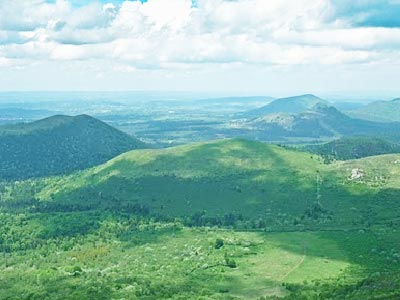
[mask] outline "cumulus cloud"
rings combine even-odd
[[[112,60],[126,66],[127,69],[138,68],[163,69],[196,66],[203,64],[292,65],[313,64],[340,64],[373,62],[397,56],[396,52],[400,47],[400,28],[396,28],[395,21],[389,23],[390,15],[380,3],[385,1],[362,0],[349,5],[347,0],[198,0],[195,4],[190,0],[170,0],[122,1],[118,3],[94,2],[78,6],[66,0],[58,0],[52,3],[41,0],[16,0],[12,1],[0,1],[0,66],[7,66],[11,60],[26,63],[37,61],[67,61]],[[400,9],[398,1],[386,1],[389,7]],[[379,24],[378,19],[386,19]]]

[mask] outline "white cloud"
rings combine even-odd
[[[371,50],[400,48],[400,28],[384,28],[362,27],[361,28],[329,29],[314,30],[305,32],[293,31],[279,30],[274,33],[274,38],[277,42],[319,46],[339,46],[345,49]]]
[[[2,57],[0,57],[0,67],[5,66],[9,66],[10,64],[10,63],[9,59]]]
[[[335,7],[331,0],[199,0],[194,8],[191,0],[152,0],[142,3],[138,1],[124,1],[120,5],[95,3],[80,7],[74,7],[66,0],[57,0],[54,4],[47,3],[43,0],[17,1],[0,1],[0,50],[1,66],[7,66],[7,61],[15,59],[25,62],[34,61],[61,60],[82,61],[95,60],[107,62],[110,58],[130,71],[132,68],[157,69],[196,66],[200,64],[234,64],[265,65],[340,64],[374,62],[383,59],[388,60],[400,46],[400,28],[361,27],[355,28],[335,14]]]

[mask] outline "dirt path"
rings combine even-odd
[[[307,248],[303,247],[303,254],[300,261],[291,269],[286,273],[285,273],[281,279],[281,281],[284,281],[288,276],[302,265],[306,257],[306,249]]]
[[[281,277],[280,281],[283,282],[288,276],[302,265],[306,257],[306,247],[303,246],[303,254],[299,262],[292,268]],[[282,289],[283,288],[279,285],[278,285],[274,288],[274,292],[273,295],[278,295],[281,293]]]

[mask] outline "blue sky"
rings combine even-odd
[[[337,8],[337,14],[344,16],[354,23],[354,25],[361,26],[383,27],[387,27],[391,28],[400,26],[400,1],[396,0],[363,0],[359,1],[339,0],[335,0],[334,2]]]
[[[65,0],[0,1],[0,90],[157,90],[224,91],[235,93],[285,95],[297,93],[380,94],[399,96],[400,92],[397,79],[400,69],[400,0],[217,0],[197,0],[195,4],[190,0],[107,1]]]

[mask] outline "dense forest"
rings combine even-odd
[[[346,160],[359,158],[378,155],[396,153],[400,153],[400,145],[380,138],[368,136],[357,136],[353,137],[344,137],[324,144],[316,145],[309,145],[304,147],[303,149],[323,156],[326,161],[334,160]]]
[[[13,180],[52,175],[64,174],[83,169],[103,163],[121,153],[134,149],[143,148],[144,143],[94,118],[84,115],[73,117],[59,115],[33,122],[10,125],[4,125],[0,127],[0,178],[4,180]]]

